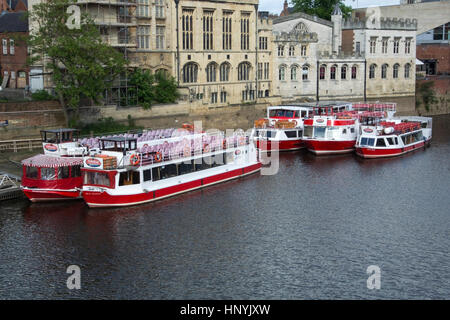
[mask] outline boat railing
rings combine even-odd
[[[241,146],[250,145],[250,136],[245,136],[244,142],[235,141],[224,144],[213,146],[206,145],[199,149],[187,148],[183,150],[178,151],[170,152],[163,154],[159,152],[154,151],[146,153],[138,153],[139,158],[138,165],[143,166],[149,165],[157,163],[163,163],[169,161],[186,158],[197,156],[204,154],[212,153],[234,148]]]

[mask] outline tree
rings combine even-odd
[[[179,96],[177,89],[177,84],[174,78],[161,71],[154,74],[151,74],[149,70],[136,69],[130,74],[129,88],[128,92],[130,97],[130,105],[139,105],[146,109],[150,108],[153,103],[174,103]]]
[[[322,19],[331,20],[331,15],[337,2],[341,10],[345,19],[351,15],[352,8],[345,5],[342,0],[291,0],[294,5],[294,12],[301,12],[306,13],[311,15],[315,15]]]
[[[45,63],[47,71],[51,76],[57,94],[64,111],[68,125],[75,125],[79,120],[79,110],[81,98],[87,98],[97,104],[104,91],[115,77],[123,71],[126,61],[121,53],[103,42],[98,28],[88,14],[84,13],[80,14],[80,23],[74,28],[69,28],[65,23],[70,19],[72,14],[66,12],[69,6],[77,3],[77,0],[54,0],[42,2],[33,6],[29,15],[31,23],[31,32],[26,42],[31,50],[29,65],[38,62]]]

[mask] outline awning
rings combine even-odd
[[[54,167],[52,168],[59,167],[67,166],[82,165],[84,160],[80,157],[60,157],[41,155],[40,154],[27,159],[22,160],[22,164],[26,166],[43,167]]]
[[[424,65],[424,63],[420,60],[416,58],[416,65]]]

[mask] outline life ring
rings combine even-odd
[[[240,146],[246,145],[245,144],[245,139],[242,135],[241,137],[239,137],[238,141]]]
[[[183,153],[184,157],[189,157],[191,154],[191,149],[187,144],[184,148]]]
[[[157,152],[154,157],[154,161],[156,162],[160,162],[162,159],[162,154],[159,152]]]
[[[223,139],[223,149],[226,149],[227,147],[227,143],[226,139]]]
[[[210,152],[210,148],[209,144],[205,144],[203,148],[204,153],[209,153]]]
[[[295,128],[298,124],[298,122],[296,120],[291,121],[295,124]]]
[[[136,166],[140,163],[140,158],[137,154],[133,154],[130,158],[130,161],[131,165]]]

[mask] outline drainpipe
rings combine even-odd
[[[365,58],[364,65],[364,102],[368,101],[367,100],[366,93],[366,89],[367,73],[367,61]]]
[[[176,9],[176,34],[177,40],[176,49],[177,55],[176,53],[177,59],[177,84],[179,87],[180,81],[180,61],[179,42],[179,12],[178,8],[179,2],[181,0],[173,0],[175,1]]]
[[[316,100],[318,104],[319,101],[319,82],[320,72],[319,65],[319,61],[317,61],[317,65],[316,76],[317,80],[316,78]]]
[[[255,56],[256,60],[255,71],[256,69],[255,76],[255,101],[257,104],[259,91],[258,84],[258,46],[259,42],[258,23],[258,18],[259,20],[258,13],[258,4],[255,4],[255,8],[256,20],[255,26],[256,30],[255,31],[256,35],[255,42]]]

